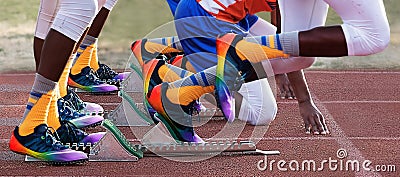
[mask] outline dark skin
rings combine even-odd
[[[75,45],[75,41],[74,41],[63,35],[57,31],[51,29],[47,36],[45,40],[35,37],[33,42],[34,50],[34,55],[36,67],[36,71],[40,74],[49,79],[53,81],[58,82],[68,60],[72,53],[76,53],[79,45]],[[96,16],[94,20],[90,29],[86,30],[83,36],[85,37],[86,33],[94,37],[98,37],[109,15],[109,10],[103,7]],[[78,41],[78,44],[82,43],[83,37]],[[54,46],[51,48],[47,47],[49,46]],[[59,42],[64,41],[66,42]]]
[[[286,73],[284,74],[279,74],[275,75],[276,83],[279,89],[279,97],[282,99],[296,99],[295,95],[294,94],[293,88],[290,83],[290,82]],[[275,25],[277,28],[277,33],[280,33],[281,31],[281,23],[280,10],[278,5],[277,8],[273,11],[271,13],[271,24]]]
[[[50,36],[52,45],[54,45],[62,48],[65,47],[66,47],[67,53],[69,53],[69,47],[67,48],[66,46],[72,45],[70,44],[71,42],[70,41],[73,41],[74,46],[71,53],[69,55],[63,66],[65,67],[66,63],[68,60],[70,55],[78,50],[79,45],[75,45],[75,42],[64,35],[63,35],[57,31],[51,29],[48,34],[45,40],[39,39],[41,38],[34,37],[33,48],[36,67],[36,72],[40,71],[39,70],[39,67],[41,63],[42,53],[43,53],[45,41],[47,42],[48,39],[51,31],[51,36],[56,37],[54,38],[58,39],[54,41]],[[64,43],[58,42],[56,41],[58,40],[62,40],[60,41],[66,40],[66,42],[68,38],[69,41],[64,44]],[[59,55],[55,53],[57,52],[51,52],[56,50],[51,49],[50,54],[51,55]],[[79,44],[82,42],[83,38],[81,37],[77,44]],[[65,56],[65,52],[63,52],[59,54]],[[87,30],[86,30],[84,34],[86,34]],[[61,34],[62,36],[59,35]],[[48,52],[50,51],[45,51]]]
[[[108,17],[110,13],[110,11],[106,8],[102,7],[101,9],[96,16],[88,32],[88,36],[89,35],[93,37],[98,38],[103,28]]]
[[[341,26],[331,26],[329,27],[320,27],[314,28],[310,30],[299,32],[299,40],[300,56],[310,57],[314,56],[323,57],[339,57],[348,55],[347,45],[344,33]]]
[[[315,134],[325,134],[329,133],[329,131],[326,124],[325,119],[319,110],[314,104],[307,84],[306,79],[302,70],[285,74],[281,74],[276,76],[278,86],[280,89],[280,96],[287,98],[296,96],[298,101],[300,114],[303,119],[306,133],[311,133],[311,131]],[[315,43],[324,41],[328,38],[334,38],[338,39],[336,35],[328,36],[326,34],[324,39],[317,39],[309,35],[317,35],[318,31],[313,31],[303,34],[300,38],[299,34],[300,45],[308,45],[313,42]],[[280,31],[280,15],[279,6],[276,11],[271,14],[272,23],[278,27],[278,34]],[[319,49],[308,47],[303,50],[300,46],[300,51],[302,51],[311,54],[308,56],[315,56],[313,52]],[[330,51],[334,51],[330,46],[329,48]],[[332,31],[329,33],[335,33],[338,31]],[[342,43],[338,41],[336,43]],[[303,53],[300,54],[303,56]],[[347,46],[346,49],[347,52]]]
[[[330,27],[318,27],[307,31],[299,32],[299,36],[300,56],[308,56],[333,57],[348,56],[347,46],[344,34],[342,28],[339,26],[332,26]],[[297,98],[299,103],[300,113],[303,118],[307,132],[310,132],[310,128],[315,134],[324,133],[330,133],[326,125],[325,120],[321,113],[318,109],[313,102],[305,80],[304,75],[302,71],[295,72],[289,73],[287,75],[294,89],[294,92]],[[318,35],[318,38],[314,37]]]
[[[329,133],[329,129],[327,127],[324,116],[322,114],[313,102],[304,74],[302,70],[294,72],[288,73],[287,74],[290,82],[293,87],[293,90],[297,98],[300,114],[303,119],[306,133],[311,133],[311,130],[315,134],[325,134]]]
[[[276,84],[277,84],[279,91],[278,96],[282,99],[290,99],[288,100],[296,99],[293,89],[293,88],[290,82],[286,73],[282,74],[279,74],[275,75]]]
[[[45,40],[44,39],[42,50],[40,51],[40,59],[35,61],[40,61],[36,64],[38,67],[37,72],[43,76],[55,82],[58,82],[67,62],[75,47],[75,41],[67,37],[59,32],[55,30],[51,29],[48,34]],[[35,53],[37,55],[39,55],[36,51]]]

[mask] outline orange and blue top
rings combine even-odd
[[[248,15],[253,15],[259,12],[264,11],[272,11],[276,6],[276,0],[197,0],[201,7],[213,16],[220,20],[221,20],[233,23],[238,23]]]

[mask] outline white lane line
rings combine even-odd
[[[335,137],[336,142],[339,144],[340,148],[344,148],[348,153],[347,159],[354,160],[358,160],[360,163],[365,161],[366,160],[363,156],[359,149],[355,146],[339,125],[334,119],[334,118],[330,113],[323,103],[319,102],[318,97],[317,99],[314,95],[314,99],[316,103],[316,105],[320,110],[321,112],[326,114],[325,115],[326,121],[329,126],[330,132],[331,132],[331,136]],[[377,177],[383,176],[380,174],[375,172],[369,171],[361,170],[355,172],[355,175],[358,176],[362,177],[367,176],[379,176]]]
[[[315,141],[328,141],[337,140],[337,137],[267,137],[263,138],[256,139],[254,140],[267,141],[308,141],[306,140]],[[347,137],[348,140],[361,140],[366,141],[364,140],[375,141],[399,141],[400,139],[400,137]],[[0,139],[0,143],[8,143],[10,139]],[[236,141],[247,141],[250,139],[246,138],[237,138]],[[140,140],[136,139],[128,139],[128,141],[132,142],[136,142]],[[226,139],[211,139],[214,141],[226,141]]]
[[[0,108],[17,108],[24,107],[27,105],[25,104],[19,104],[17,105],[0,105]],[[120,104],[121,103],[96,103],[99,104],[103,106],[116,106]]]
[[[310,70],[306,70],[305,73],[309,73],[324,74],[400,74],[400,71],[338,71],[333,70],[331,71],[326,71]],[[0,78],[2,76],[14,77],[12,76],[33,76],[36,74],[32,73],[17,73],[13,74],[11,73],[9,74],[0,74]]]
[[[319,136],[305,137],[268,137],[258,138],[254,138],[255,140],[266,141],[281,141],[279,140],[288,141],[298,141],[309,140],[316,141],[333,140],[337,140],[337,137],[325,137],[321,135],[317,135]],[[352,140],[367,140],[380,141],[378,140],[387,141],[400,141],[400,137],[347,137],[347,139]],[[247,141],[250,139],[246,138],[239,138],[236,140],[241,141]],[[223,139],[212,139],[215,140],[225,140]]]
[[[398,71],[318,71],[306,70],[305,73],[320,74],[400,74],[400,72]]]
[[[400,101],[394,101],[376,100],[367,100],[363,101],[321,101],[318,103],[325,104],[400,104]],[[24,107],[27,105],[23,104],[11,104],[9,105],[0,105],[0,108],[15,108]],[[115,106],[121,104],[119,103],[107,103],[97,102],[97,104],[99,104],[103,106]],[[276,103],[281,104],[297,104],[297,102],[295,101],[279,101]],[[137,103],[140,104],[144,104],[142,103]]]
[[[399,104],[400,102],[400,101],[393,101],[387,100],[389,101],[383,100],[371,100],[353,101],[348,101],[342,100],[344,101],[319,101],[319,103],[324,104]],[[276,103],[283,104],[297,104],[297,101],[290,101],[282,102],[284,101],[279,102],[279,101]]]

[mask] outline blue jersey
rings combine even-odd
[[[174,16],[175,16],[175,12],[178,4],[180,1],[181,0],[166,0],[168,4],[173,15]]]
[[[248,14],[242,19],[240,19],[238,23],[232,23],[218,19],[202,8],[196,0],[167,0],[175,19],[175,24],[176,30],[185,54],[186,58],[197,72],[216,65],[217,64],[216,47],[216,39],[220,34],[231,33],[241,34],[245,36],[252,25],[258,20],[258,16]]]

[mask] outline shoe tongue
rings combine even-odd
[[[67,95],[72,94],[73,90],[71,88],[67,87]]]
[[[35,126],[34,132],[39,133],[37,134],[41,134],[46,133],[48,128],[47,125],[43,124],[40,125],[36,127]]]
[[[87,66],[81,70],[81,73],[85,75],[90,73],[91,69],[89,66]]]

